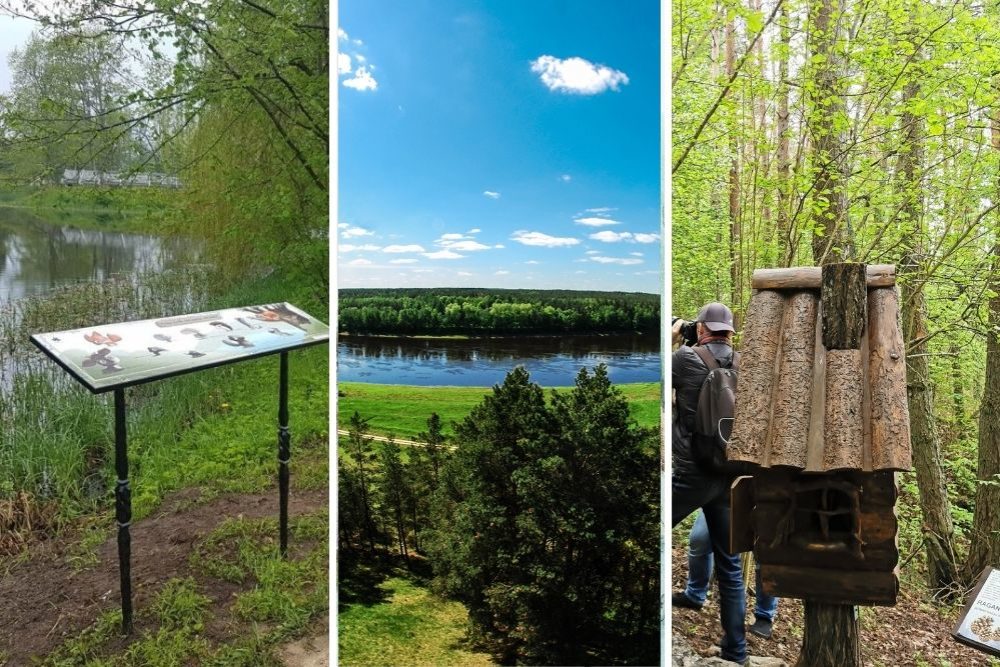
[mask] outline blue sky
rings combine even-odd
[[[595,289],[660,292],[659,1],[628,2],[416,0],[404,3],[373,0],[342,0],[339,4],[338,68],[339,158],[339,286],[467,286]]]

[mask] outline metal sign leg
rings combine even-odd
[[[282,558],[287,556],[288,493],[289,487],[290,434],[288,426],[288,357],[287,352],[280,352],[279,388],[278,435],[278,450],[279,512],[280,551]]]
[[[125,635],[131,634],[133,628],[131,584],[130,579],[130,525],[132,516],[130,487],[128,477],[126,418],[124,388],[119,388],[114,391],[115,413],[115,454],[117,481],[115,492],[116,517],[118,528],[117,540],[118,544],[122,617],[122,630]]]

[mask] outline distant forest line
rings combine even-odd
[[[660,329],[660,296],[655,294],[618,292],[460,288],[450,289],[415,288],[378,289],[360,288],[339,290],[338,320],[340,333],[356,334],[410,335],[583,334],[633,333],[658,334]]]

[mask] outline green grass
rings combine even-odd
[[[338,386],[338,429],[346,429],[351,415],[356,411],[366,418],[370,418],[369,426],[373,434],[382,435],[392,434],[401,439],[412,439],[426,429],[426,420],[433,411],[441,416],[447,434],[452,432],[451,422],[460,421],[492,390],[484,387],[429,387],[342,382]],[[660,425],[660,383],[636,383],[616,385],[630,402],[633,416],[641,426],[656,427]]]
[[[393,574],[377,585],[378,593],[382,600],[373,604],[362,602],[347,605],[339,614],[338,642],[340,664],[349,667],[388,665],[455,665],[471,667],[495,664],[488,655],[472,651],[462,643],[467,621],[467,612],[462,604],[437,597],[419,581],[407,575],[405,570],[395,570]]]

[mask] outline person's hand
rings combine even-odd
[[[681,327],[687,323],[681,319],[677,319],[672,326],[672,344],[675,346],[680,345],[682,341]]]

